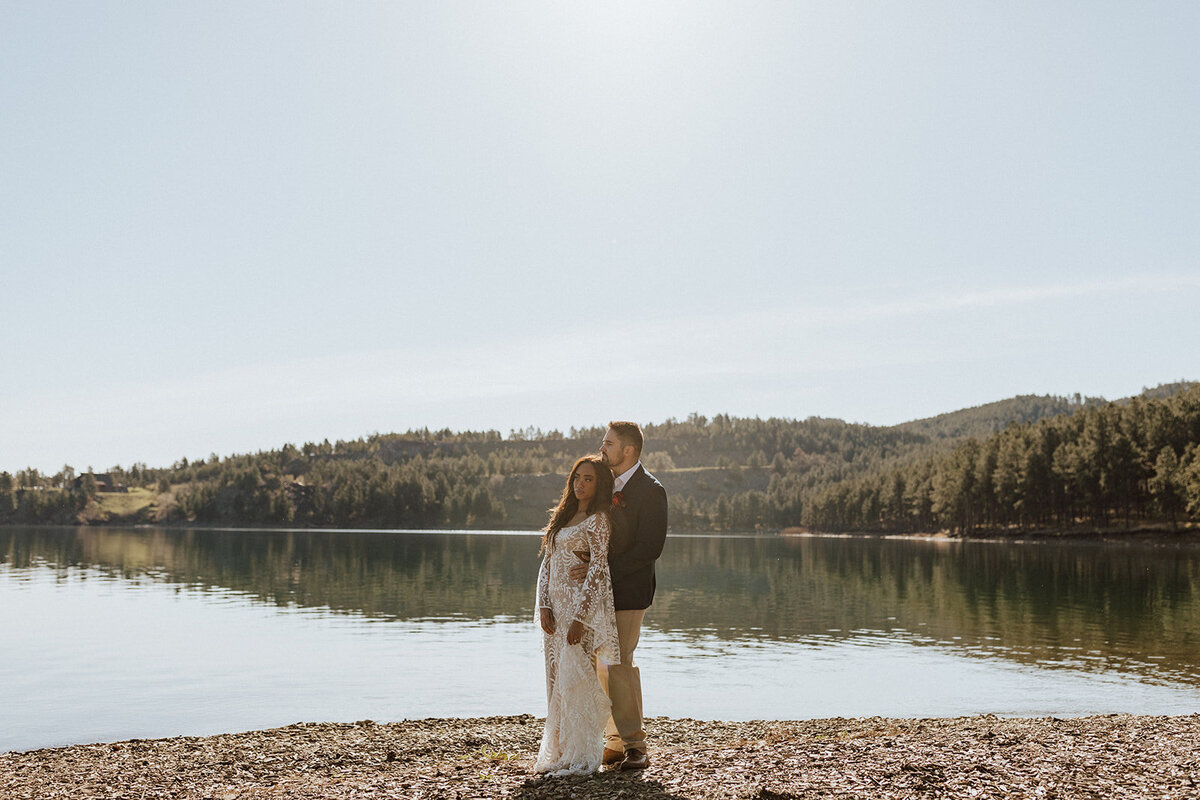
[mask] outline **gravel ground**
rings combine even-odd
[[[706,722],[687,719],[648,718],[652,765],[643,773],[606,772],[586,778],[544,778],[531,773],[542,721],[531,716],[404,721],[399,723],[299,724],[272,730],[215,736],[132,741],[0,754],[0,798],[183,798],[232,800],[239,798],[734,798],[769,800],[788,798],[1029,798],[1040,800],[1092,798],[1200,798],[1200,715],[1169,717],[1112,715],[1072,719],[1011,719],[988,716],[951,719],[836,719],[790,722]]]

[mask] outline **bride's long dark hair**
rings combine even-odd
[[[545,528],[540,552],[548,552],[552,549],[555,537],[559,530],[566,526],[579,510],[579,501],[573,490],[574,479],[582,464],[592,464],[596,475],[596,490],[588,506],[584,511],[589,514],[600,512],[607,512],[611,505],[611,498],[613,493],[614,479],[611,472],[598,455],[585,455],[577,460],[573,466],[560,500],[556,506],[549,509],[550,518]]]

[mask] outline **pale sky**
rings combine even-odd
[[[693,412],[895,423],[1023,394],[1129,395],[1166,381],[1200,378],[1200,7],[1197,2],[539,2],[27,2],[0,3],[0,333],[5,344],[0,395],[0,469],[129,466],[419,428],[490,429],[587,427],[619,417],[654,423]]]

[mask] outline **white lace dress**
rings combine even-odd
[[[535,771],[557,775],[590,774],[600,769],[604,731],[611,708],[594,668],[593,655],[608,664],[620,662],[611,584],[607,555],[610,532],[607,514],[599,513],[557,533],[553,548],[545,555],[539,574],[536,619],[540,618],[540,608],[551,608],[555,621],[555,634],[543,634],[548,710]],[[582,584],[570,579],[568,572],[571,566],[581,562],[575,551],[587,551],[592,555],[587,575]],[[567,631],[574,619],[585,624],[583,640],[573,647],[566,642]]]

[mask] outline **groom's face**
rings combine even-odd
[[[632,453],[634,449],[632,445],[625,445],[611,428],[606,432],[600,448],[601,458],[604,464],[612,470],[615,475],[619,475],[633,465]]]

